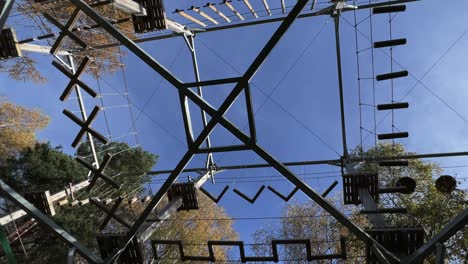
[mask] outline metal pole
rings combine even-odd
[[[201,82],[200,77],[197,57],[196,52],[194,35],[188,36],[184,35],[184,38],[189,49],[191,54],[193,67],[194,69],[194,73],[196,82]],[[206,168],[208,169],[214,165],[213,154],[208,152],[206,162]],[[207,121],[206,112],[202,109],[200,109],[203,126],[204,129],[207,125]],[[197,86],[197,93],[202,99],[203,97],[203,93],[202,88],[201,86]],[[205,144],[207,148],[211,147],[210,137],[208,136],[205,141]]]
[[[334,19],[335,33],[336,55],[337,64],[338,82],[339,93],[340,105],[341,126],[342,134],[343,152],[343,156],[345,159],[348,157],[348,153],[346,135],[345,112],[344,103],[343,84],[342,75],[341,52],[340,42],[339,29],[339,21],[341,13],[341,10],[335,10],[331,12],[336,12],[336,14],[332,14]]]

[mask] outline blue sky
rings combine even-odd
[[[336,159],[342,151],[333,23],[328,16],[297,20],[260,69],[251,82],[254,109],[258,109],[255,114],[259,144],[281,161]],[[394,98],[398,101],[412,88],[404,100],[410,102],[410,109],[396,111],[394,122],[398,130],[410,132],[410,137],[399,141],[411,151],[421,153],[467,151],[468,141],[468,110],[465,101],[468,95],[467,84],[468,36],[463,34],[468,28],[468,21],[465,16],[468,1],[452,0],[449,4],[434,0],[426,0],[407,5],[407,11],[395,17],[392,24],[393,38],[406,37],[409,44],[394,49],[394,70],[401,70],[399,64],[410,72],[410,77],[394,80]],[[136,124],[139,140],[145,149],[161,156],[154,170],[172,169],[186,151],[185,139],[177,91],[136,57],[130,54],[124,58],[129,94],[134,105],[144,109]],[[57,99],[69,81],[51,65],[52,58],[47,55],[34,55],[43,74],[49,78],[49,82],[44,85],[12,81],[5,73],[0,74],[0,95],[18,104],[39,108],[51,117],[50,125],[38,135],[41,140],[48,140],[54,145],[63,145],[68,153],[74,154],[70,145],[78,131],[77,127],[61,113],[63,109],[79,110],[75,99],[62,103]],[[196,39],[197,50],[202,80],[241,76],[280,23],[199,34]],[[353,12],[347,12],[341,22],[341,35],[348,146],[352,149],[360,144],[359,102],[354,28],[346,22],[354,23]],[[207,184],[207,189],[217,195],[227,182],[233,188],[237,188],[252,197],[261,185],[270,185],[286,193],[294,188],[286,181],[273,181],[282,178],[271,168],[220,173],[216,178],[219,184]],[[185,82],[194,81],[190,55],[181,37],[141,44],[143,48]],[[279,216],[283,202],[268,191],[264,192],[253,206],[229,190],[220,203],[232,217]],[[126,100],[118,96],[104,96],[104,104],[110,123],[112,137],[127,136],[131,124]],[[340,180],[339,168],[328,166],[293,167],[295,172],[303,175],[311,186],[321,192],[335,179]],[[215,154],[215,160],[218,165],[264,163],[255,154],[248,152]],[[104,76],[100,83],[103,94],[123,92],[122,73],[118,72],[113,76]],[[387,15],[373,16],[373,40],[385,40],[390,36]],[[222,87],[208,87],[203,90],[207,100],[215,106],[219,105],[233,86],[226,85]],[[236,102],[226,116],[239,127],[245,127],[247,122],[243,99]],[[192,5],[204,5],[204,1],[165,1],[168,17],[181,23],[189,22],[170,12],[176,8],[186,9]],[[271,220],[259,221],[239,221],[235,224],[243,240],[249,241],[251,232]],[[389,72],[390,58],[378,50],[374,50],[375,74]],[[390,82],[376,83],[376,103],[389,103],[391,94]],[[222,129],[216,129],[212,136],[213,145],[218,146],[232,143],[234,138]],[[372,85],[370,80],[361,80],[362,103],[372,104]],[[443,166],[468,166],[466,157],[433,159]],[[370,49],[361,53],[361,77],[370,77]],[[373,109],[362,105],[362,125],[369,130],[373,129]],[[383,119],[386,113],[377,113],[377,122],[383,121],[377,129],[378,133],[391,132],[391,118]],[[446,172],[466,178],[466,167],[446,168]],[[33,36],[28,28],[19,25],[18,32],[19,40]],[[93,127],[107,135],[102,112]],[[196,131],[200,131],[198,108],[192,104],[191,108]],[[369,41],[358,32],[360,50],[369,47]],[[201,167],[204,156],[194,158],[188,167]],[[359,26],[363,34],[369,36],[368,19]],[[97,88],[97,81],[86,75],[84,79],[92,87]],[[136,144],[134,136],[130,135],[122,138],[132,146]],[[89,110],[101,101],[85,99]],[[240,1],[234,5],[251,18]],[[373,145],[373,135],[362,142],[367,146]],[[257,10],[262,10],[261,1],[251,1]],[[270,0],[270,8],[277,8],[280,4]],[[302,202],[306,197],[301,193],[294,196]],[[241,177],[254,177],[255,182],[247,182]],[[365,18],[367,11],[358,14],[358,20]],[[158,188],[158,179],[163,176],[155,176],[154,188]],[[462,178],[462,189],[468,185]],[[325,3],[319,1],[319,7],[325,7]],[[435,66],[430,68],[450,49]],[[137,117],[141,112],[134,107]],[[290,6],[295,1],[286,1]],[[364,138],[369,133],[363,131]],[[332,195],[341,189],[336,188]]]

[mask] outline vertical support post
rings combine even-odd
[[[195,79],[196,83],[201,81],[200,77],[197,57],[196,53],[195,40],[195,36],[193,35],[184,35],[186,42],[191,54],[192,61],[194,72]],[[208,153],[205,165],[208,170],[210,170],[214,164],[213,155],[212,153]],[[203,126],[204,129],[207,125],[207,118],[206,113],[202,108],[201,111],[201,115]],[[197,86],[197,93],[202,99],[203,97],[203,93],[202,88],[201,86]],[[211,148],[211,143],[209,135],[205,140],[205,144],[207,148]],[[214,180],[212,176],[212,181]]]
[[[85,106],[83,100],[80,87],[76,84],[75,85],[75,90],[82,118],[84,122],[87,120],[87,115]],[[89,142],[95,165],[98,169],[99,167],[99,163],[94,143],[93,135],[92,137],[91,133],[87,132],[87,135]],[[70,54],[67,57],[68,61],[70,64],[70,68],[72,72],[72,74],[76,74],[76,70],[73,58]],[[91,170],[88,174],[88,178],[91,174]]]

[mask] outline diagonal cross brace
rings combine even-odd
[[[87,188],[88,193],[91,189],[92,189],[96,182],[98,178],[100,178],[104,180],[111,185],[117,189],[120,189],[120,185],[116,182],[110,177],[103,172],[110,162],[112,158],[112,154],[106,154],[106,155],[98,168],[97,168],[82,158],[77,156],[76,160],[82,165],[92,172],[91,173],[95,176],[91,179],[91,180]]]
[[[255,143],[239,129],[223,117],[245,86],[253,77],[273,49],[295,20],[309,0],[299,0],[281,24],[242,77],[242,81],[237,84],[217,111],[212,107],[202,98],[192,91],[184,87],[183,83],[175,77],[147,53],[98,14],[87,4],[81,0],[71,0],[73,4],[80,9],[99,24],[110,34],[177,88],[209,114],[213,117],[194,142],[193,146],[197,148],[201,146],[207,137],[213,130],[215,126],[219,123],[226,128],[238,138],[246,144],[250,144],[253,151],[271,165],[279,172],[328,212],[336,219],[362,240],[380,246],[380,244],[361,228],[352,222],[348,217],[299,178],[283,164],[277,160],[266,151]],[[148,205],[138,218],[120,246],[120,250],[117,250],[106,259],[104,263],[112,263],[123,251],[136,234],[140,228],[154,209],[160,202],[171,185],[194,156],[194,149],[189,149],[182,158],[165,182],[154,196]],[[392,256],[393,260],[399,258]]]
[[[81,127],[81,128],[76,137],[72,143],[72,147],[76,147],[81,140],[85,133],[89,133],[96,137],[99,140],[104,144],[108,144],[108,140],[101,134],[95,130],[90,127],[90,126],[96,117],[100,109],[100,107],[96,106],[95,107],[86,120],[87,121],[83,121],[75,115],[70,111],[65,109],[64,111],[63,109],[63,114],[64,114]]]
[[[52,64],[54,66],[70,79],[70,81],[66,88],[60,97],[60,100],[63,101],[67,100],[67,99],[72,91],[72,90],[75,85],[79,85],[84,90],[91,96],[94,98],[97,96],[97,93],[91,88],[86,84],[80,80],[81,75],[83,74],[85,69],[89,63],[91,59],[87,56],[86,56],[81,63],[79,67],[74,74],[67,69],[62,65],[56,61],[53,61]]]
[[[53,46],[51,48],[50,52],[52,55],[56,55],[63,44],[65,36],[67,36],[79,44],[82,48],[87,49],[87,44],[72,32],[72,30],[79,19],[82,13],[80,9],[77,8],[76,7],[66,25],[63,25],[53,17],[46,13],[43,14],[45,18],[61,30],[61,32]]]

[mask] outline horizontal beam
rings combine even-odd
[[[237,83],[241,81],[243,79],[240,77],[234,77],[232,78],[227,78],[210,80],[197,82],[185,83],[184,84],[185,87],[192,87],[209,86],[225,84],[232,83]]]
[[[435,153],[423,154],[405,155],[384,157],[366,158],[350,158],[349,160],[350,162],[373,161],[381,161],[400,160],[398,159],[406,160],[428,158],[450,157],[461,156],[468,156],[468,152],[448,152],[446,153]],[[286,166],[295,166],[318,165],[329,165],[340,166],[341,162],[341,159],[333,159],[329,160],[316,160],[308,161],[288,162],[282,163]],[[246,169],[261,168],[271,167],[271,164],[263,164],[236,165],[219,166],[216,168],[220,169],[225,170]],[[167,174],[172,172],[172,170],[160,170],[158,171],[151,171],[147,173],[150,175]],[[205,170],[207,168],[190,168],[182,171],[183,172],[196,172]]]
[[[32,52],[39,53],[50,54],[51,47],[49,46],[43,46],[34,44],[26,43],[22,43],[24,44],[19,44],[19,49],[20,47],[21,51]],[[65,56],[68,55],[72,55],[68,52],[64,51],[60,51],[56,54],[59,55]]]

